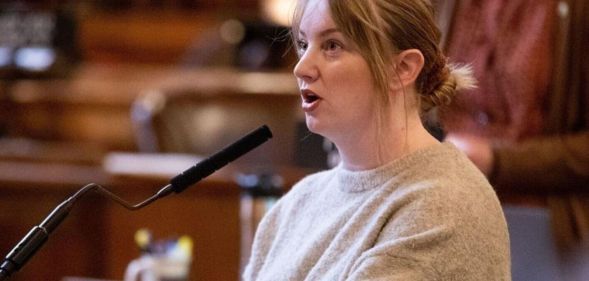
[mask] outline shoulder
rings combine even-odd
[[[396,204],[397,214],[391,218],[402,219],[389,221],[399,226],[392,229],[402,229],[403,225],[420,228],[435,225],[441,226],[453,233],[464,235],[485,235],[489,234],[499,237],[506,236],[506,224],[500,203],[494,190],[484,176],[460,151],[450,144],[445,144],[439,153],[434,153],[427,156],[427,161],[420,162],[418,166],[408,169],[398,182],[392,182],[389,188],[393,191],[389,194]]]
[[[445,272],[456,277],[462,275],[471,276],[481,269],[502,274],[509,271],[509,247],[507,227],[501,207],[495,193],[490,185],[469,161],[458,153],[450,151],[437,156],[431,155],[431,160],[414,171],[408,172],[401,181],[388,185],[390,202],[384,202],[391,210],[378,235],[376,246],[366,253],[365,257],[378,257],[383,260],[396,262],[400,259],[406,262],[417,259],[423,261],[421,264],[433,269],[437,272]]]
[[[464,190],[474,195],[481,192],[487,196],[495,197],[495,193],[492,188],[489,182],[477,167],[470,161],[466,155],[450,143],[443,143],[441,147],[436,151],[439,153],[433,153],[424,161],[420,167],[416,167],[415,177],[423,180],[431,185],[443,190],[450,189],[456,191]]]

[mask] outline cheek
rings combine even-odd
[[[345,84],[348,88],[351,84],[355,88],[362,87],[366,90],[370,90],[369,88],[372,79],[370,70],[367,64],[364,60],[357,58],[353,59],[347,59],[339,63],[335,64],[330,67],[331,68],[330,75],[335,85],[342,87],[343,88]]]
[[[374,105],[374,101],[376,97],[375,89],[372,81],[372,77],[367,66],[359,63],[347,68],[347,71],[343,71],[339,73],[337,81],[334,83],[342,92],[346,94],[346,98],[355,108],[365,108],[369,107],[370,110]]]

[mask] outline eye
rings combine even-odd
[[[342,49],[342,44],[335,40],[327,40],[324,45],[324,49],[328,54],[333,55],[337,53],[338,51]]]
[[[296,41],[296,45],[297,51],[300,55],[301,54],[307,49],[308,45],[308,43],[303,40],[300,39]]]

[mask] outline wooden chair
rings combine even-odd
[[[133,103],[132,116],[138,149],[143,152],[171,152],[188,153],[206,156],[213,154],[242,136],[264,124],[268,125],[273,133],[273,139],[250,152],[240,159],[240,163],[257,166],[287,165],[292,164],[294,157],[297,124],[302,118],[300,107],[300,97],[295,93],[263,93],[219,91],[201,91],[197,89],[181,89],[179,90],[154,90],[144,93]]]

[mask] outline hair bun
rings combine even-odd
[[[445,79],[434,89],[431,92],[421,96],[421,108],[423,112],[426,112],[437,106],[441,106],[450,104],[457,91],[476,88],[476,80],[473,76],[472,68],[468,65],[459,65],[449,64],[448,67],[449,72]]]

